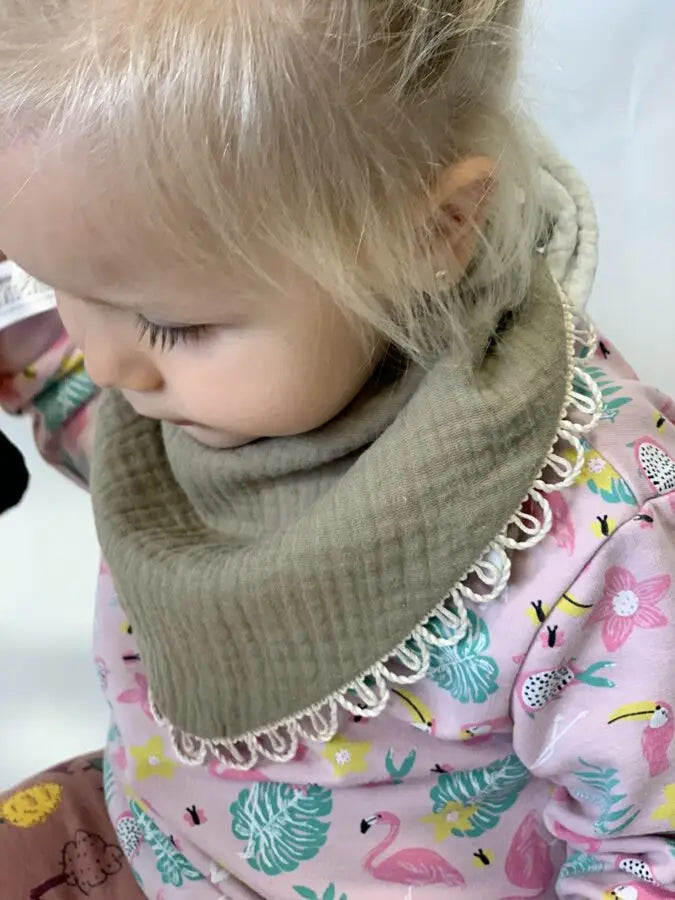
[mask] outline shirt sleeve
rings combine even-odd
[[[535,640],[520,670],[513,696],[514,737],[517,754],[534,776],[548,780],[551,789],[543,817],[551,838],[564,842],[567,855],[557,881],[556,896],[570,900],[642,900],[646,898],[675,898],[675,645],[672,637],[675,618],[675,464],[672,453],[655,444],[650,456],[650,481],[664,490],[644,505],[605,542],[552,610],[543,628],[555,629],[558,639],[554,648]]]
[[[88,486],[94,417],[99,392],[85,370],[82,353],[76,349],[64,331],[46,352],[20,373],[0,377],[0,406],[12,414],[27,414],[32,416],[36,445],[45,459],[81,486]]]

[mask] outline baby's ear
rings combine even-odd
[[[438,238],[437,251],[440,259],[444,249],[450,248],[457,270],[451,273],[455,278],[460,277],[466,269],[474,256],[479,232],[484,226],[496,178],[495,163],[487,157],[478,156],[464,159],[448,167],[441,175],[431,196],[432,204],[432,230]]]

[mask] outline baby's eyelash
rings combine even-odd
[[[139,315],[137,319],[137,326],[139,341],[147,336],[150,347],[154,349],[158,345],[162,351],[173,349],[180,341],[186,344],[200,338],[208,329],[207,325],[173,326],[159,325],[150,321]]]

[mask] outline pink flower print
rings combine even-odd
[[[603,596],[595,605],[585,625],[602,622],[602,638],[607,651],[615,651],[625,643],[635,628],[649,629],[662,627],[668,625],[668,619],[657,606],[670,586],[671,578],[667,575],[656,576],[639,582],[630,571],[621,567],[612,567],[606,572]]]
[[[148,719],[152,720],[153,718],[150,708],[148,690],[148,683],[147,678],[138,672],[135,676],[136,687],[122,692],[117,697],[118,702],[131,704],[138,703]]]

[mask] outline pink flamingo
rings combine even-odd
[[[539,891],[547,891],[555,877],[548,844],[541,835],[539,822],[535,813],[530,812],[525,817],[515,834],[505,861],[505,872],[511,884],[520,888]]]
[[[594,854],[600,851],[601,842],[597,839],[578,834],[558,822],[555,822],[552,830],[556,837],[563,841],[570,844],[574,847],[580,847],[585,849],[588,854]]]
[[[476,744],[488,741],[494,734],[506,731],[509,733],[514,725],[510,716],[503,716],[497,718],[463,725],[460,729],[460,739],[468,744]]]
[[[126,768],[127,762],[125,749],[122,744],[118,749],[111,753],[110,757],[113,767],[123,772]]]
[[[675,734],[675,717],[673,709],[669,704],[663,701],[647,701],[627,704],[614,711],[608,720],[608,724],[624,721],[646,721],[647,725],[643,730],[641,742],[642,754],[648,765],[650,777],[655,777],[669,770],[670,764],[668,753]]]
[[[253,768],[248,770],[235,769],[226,765],[214,758],[209,762],[207,770],[211,776],[228,781],[255,782],[268,782],[272,780],[262,770]]]
[[[595,854],[600,850],[601,844],[600,840],[579,834],[562,825],[559,821],[555,821],[552,826],[552,830],[556,837],[570,844],[574,847],[583,847],[589,855]],[[567,803],[570,799],[570,795],[566,788],[562,785],[555,785],[551,795],[552,799],[557,802],[563,804]]]
[[[135,674],[136,687],[122,692],[117,696],[117,701],[122,703],[131,704],[138,703],[143,712],[148,719],[152,720],[152,713],[150,709],[148,690],[148,680],[143,674],[137,673]]]
[[[212,758],[208,765],[207,770],[210,775],[216,778],[228,781],[253,782],[270,782],[272,780],[265,772],[258,768],[254,768],[246,770],[236,769],[225,764],[216,758]],[[307,757],[308,749],[305,744],[299,744],[295,755],[291,762],[300,763]],[[306,785],[297,787],[304,789]]]
[[[363,866],[374,878],[385,882],[415,886],[426,886],[434,884],[442,884],[454,887],[465,887],[466,883],[462,875],[435,851],[424,848],[406,848],[395,853],[375,865],[375,859],[394,843],[400,829],[400,819],[390,812],[381,812],[361,821],[361,833],[365,834],[374,824],[385,824],[389,826],[389,832],[384,839],[370,851],[364,859]]]
[[[548,499],[552,514],[552,523],[550,534],[553,538],[560,549],[567,551],[568,555],[572,556],[575,548],[575,531],[574,526],[566,500],[560,492],[554,492],[549,495]]]

